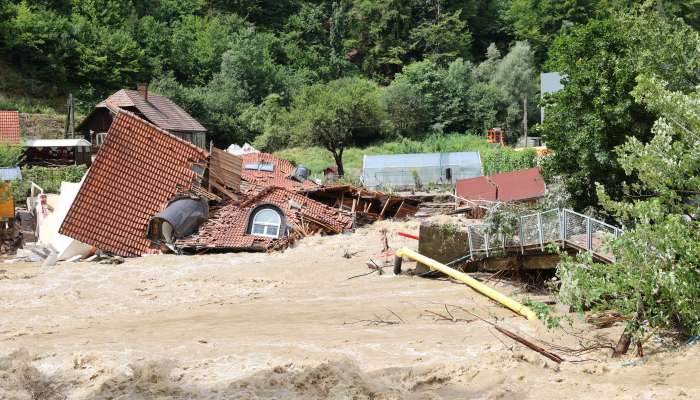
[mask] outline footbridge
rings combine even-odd
[[[513,235],[499,234],[490,234],[491,228],[488,224],[476,224],[467,226],[468,243],[468,253],[466,258],[476,259],[493,257],[504,252],[512,254],[518,252],[522,254],[544,253],[549,245],[553,244],[563,248],[591,252],[594,259],[602,262],[611,263],[615,261],[612,253],[605,245],[606,239],[617,237],[622,233],[622,229],[568,209],[554,209],[525,215],[519,217],[515,231]]]

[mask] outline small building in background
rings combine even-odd
[[[486,202],[521,202],[532,203],[545,196],[546,191],[546,187],[539,168],[530,168],[521,170],[497,174],[489,176],[484,176],[467,179],[458,180],[456,184],[456,195],[460,198],[473,203]]]
[[[16,145],[20,145],[20,120],[18,111],[0,111],[0,142]]]
[[[48,166],[91,165],[91,143],[84,139],[27,139],[23,145],[25,152],[22,164],[32,166]]]
[[[482,176],[482,165],[479,152],[453,152],[451,153],[428,153],[381,155],[364,155],[363,162],[362,181],[364,185],[370,188],[417,189],[424,185],[437,184],[453,184],[460,179]]]
[[[98,149],[103,143],[114,117],[119,110],[125,110],[130,112],[175,136],[206,150],[206,129],[195,119],[180,107],[165,96],[149,93],[147,85],[139,84],[137,90],[122,89],[113,94],[103,101],[98,103],[92,111],[75,130],[83,134],[85,139],[91,142],[94,150]]]

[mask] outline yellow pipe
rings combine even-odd
[[[529,308],[491,288],[474,279],[465,273],[456,270],[407,248],[401,248],[394,253],[400,257],[406,257],[426,265],[468,285],[478,292],[501,304],[515,312],[525,317],[529,320],[538,320],[537,315]]]

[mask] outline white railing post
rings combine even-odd
[[[587,224],[586,228],[587,236],[587,250],[591,251],[592,249],[592,221],[591,217],[587,217]]]
[[[470,224],[467,228],[468,242],[470,255],[472,260],[474,260],[474,251],[472,239],[471,229],[471,225]]]
[[[488,259],[489,255],[489,234],[487,233],[485,233],[484,237],[485,243],[486,256]]]
[[[524,241],[523,224],[522,217],[520,217],[519,220],[519,239],[521,250],[521,254],[524,254]]]
[[[544,240],[543,233],[542,214],[538,212],[537,217],[538,231],[540,246],[541,246],[541,250],[544,251]]]

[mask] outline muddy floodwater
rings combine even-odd
[[[661,346],[645,358],[610,359],[608,349],[581,355],[563,354],[568,361],[558,365],[503,336],[487,324],[458,308],[462,307],[528,337],[574,349],[584,340],[613,341],[619,336],[620,326],[599,330],[586,325],[575,315],[569,315],[573,325],[550,331],[539,322],[530,322],[491,302],[465,286],[445,280],[435,280],[384,273],[346,279],[369,271],[365,264],[369,257],[381,262],[381,228],[389,231],[389,245],[416,247],[416,242],[396,235],[396,231],[418,232],[418,222],[381,222],[352,234],[307,238],[291,249],[275,254],[248,253],[189,256],[162,255],[130,259],[125,264],[63,263],[45,269],[37,265],[0,264],[0,399],[443,399],[700,399],[700,353],[698,345],[669,350]],[[544,299],[543,295],[526,294],[520,286],[494,281],[489,284],[514,297]],[[457,321],[449,321],[432,314],[446,315],[446,304]]]

